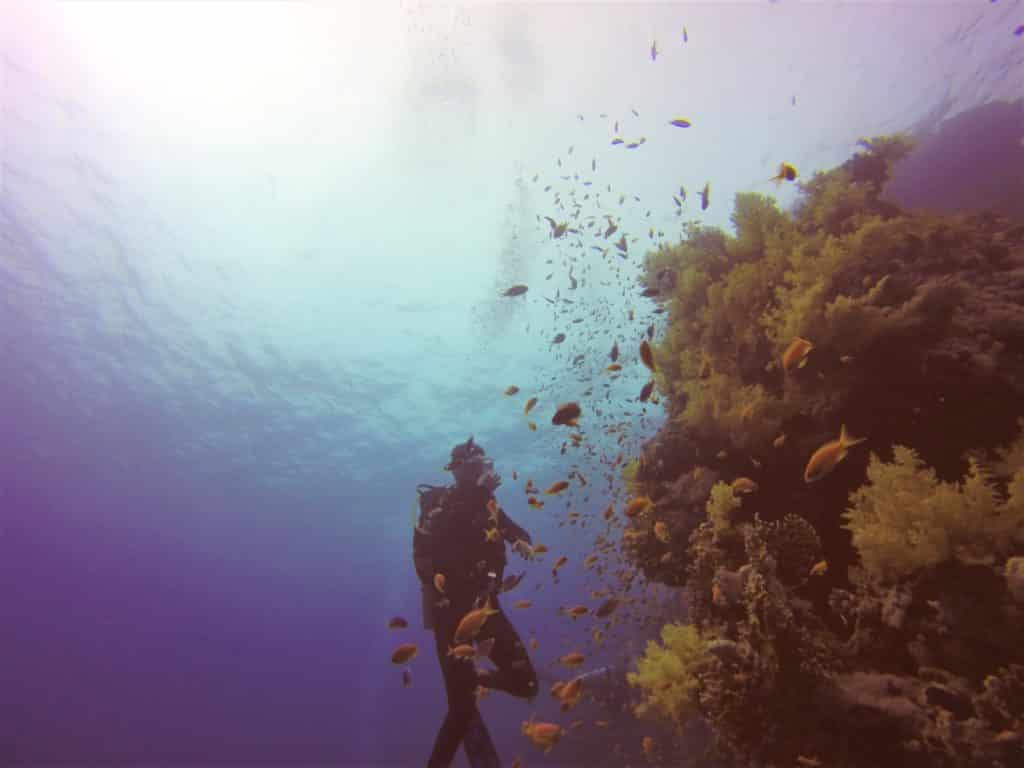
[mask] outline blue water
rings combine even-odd
[[[638,765],[641,736],[661,731],[617,713],[607,731],[589,725],[606,710],[588,701],[572,714],[587,721],[545,758],[519,734],[523,719],[560,717],[546,690],[560,676],[556,656],[589,645],[591,622],[557,614],[610,581],[580,567],[601,527],[600,513],[623,484],[608,464],[621,450],[629,460],[662,423],[661,408],[634,400],[646,377],[635,366],[607,386],[602,370],[612,340],[632,345],[657,317],[634,287],[652,226],[672,243],[688,218],[728,228],[733,194],[746,189],[777,194],[767,180],[785,159],[807,177],[845,160],[859,136],[925,127],[987,102],[1019,96],[1024,76],[1023,3],[806,6],[789,4],[446,7],[405,3],[360,16],[353,7],[272,5],[159,10],[159,21],[113,6],[12,4],[0,9],[0,426],[0,764],[423,766],[446,706],[431,635],[420,626],[419,590],[410,557],[415,484],[450,482],[443,470],[451,445],[475,434],[506,480],[497,497],[511,516],[552,549],[545,562],[525,565],[510,553],[509,573],[527,568],[527,579],[507,600],[531,598],[533,609],[509,612],[523,639],[535,636],[543,695],[533,704],[494,693],[480,705],[507,766],[520,753],[528,765]],[[629,595],[640,598],[586,663],[625,670],[662,622],[685,615],[681,595],[638,581]],[[551,239],[543,215],[556,215],[548,184],[568,203],[573,188],[586,216],[612,212],[633,240],[626,260]],[[588,526],[560,524],[566,501],[530,510],[520,489],[528,477],[543,489],[576,466],[591,482],[570,497]],[[586,447],[559,452],[567,431],[549,424],[555,402],[581,399]],[[389,657],[399,641],[419,644],[409,689]],[[615,119],[626,136],[648,139],[636,152],[608,145]],[[671,196],[681,183],[690,191],[684,217],[675,217]],[[529,395],[540,395],[533,433],[520,410]],[[526,299],[502,299],[499,292],[520,281],[531,286]],[[681,114],[695,122],[685,136],[663,120]],[[548,569],[559,553],[571,557],[556,584]],[[705,214],[694,201],[707,180],[713,201]],[[411,622],[402,633],[386,628],[396,614]],[[610,186],[599,207],[582,197]]]

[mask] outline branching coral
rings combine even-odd
[[[920,568],[940,563],[955,557],[968,562],[989,560],[1009,554],[1015,542],[1024,542],[1024,497],[1014,494],[1005,502],[1001,500],[979,464],[973,460],[963,486],[940,482],[910,447],[894,446],[894,462],[886,463],[873,454],[868,467],[868,482],[852,495],[847,526],[866,570],[879,580],[891,582],[907,576]]]
[[[693,625],[670,623],[663,626],[661,633],[661,643],[649,640],[644,655],[637,661],[637,671],[626,674],[629,684],[643,689],[643,700],[636,711],[640,715],[655,715],[667,720],[680,729],[696,710],[697,672],[707,661],[708,642]]]

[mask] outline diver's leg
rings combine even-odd
[[[479,676],[479,683],[485,687],[503,691],[518,697],[531,698],[538,693],[537,675],[526,649],[514,627],[503,611],[488,618],[483,632],[495,639],[490,658],[498,669]]]
[[[474,768],[501,768],[501,762],[488,730],[477,707],[471,718],[463,739],[463,746],[470,764]]]
[[[435,642],[439,664],[444,678],[448,703],[448,711],[436,737],[428,768],[449,768],[476,710],[476,675],[472,662],[449,656],[448,652],[457,624],[465,612],[452,605],[435,613]]]

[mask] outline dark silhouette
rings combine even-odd
[[[422,586],[424,627],[435,632],[437,656],[445,681],[449,709],[435,741],[428,768],[448,768],[461,742],[474,768],[501,765],[476,706],[477,686],[504,691],[518,697],[531,698],[537,694],[537,675],[521,640],[499,605],[498,597],[506,563],[505,544],[507,540],[524,559],[532,556],[530,535],[499,509],[493,495],[501,480],[481,447],[470,438],[452,449],[450,463],[444,468],[452,472],[456,481],[453,487],[419,485],[420,514],[413,541],[415,569]],[[499,612],[488,617],[476,638],[477,644],[494,642],[489,656],[496,670],[479,670],[472,659],[459,659],[449,653],[457,626],[468,612],[487,603]],[[437,573],[444,578],[443,593],[434,585]]]

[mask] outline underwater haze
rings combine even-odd
[[[525,561],[509,547],[506,573],[526,576],[501,602],[538,672],[540,695],[531,701],[488,690],[478,704],[504,766],[1024,766],[1024,441],[1024,13],[1024,2],[392,2],[0,2],[0,765],[425,766],[448,705],[431,632],[425,629],[412,548],[420,483],[448,485],[450,449],[473,435],[502,475],[496,501],[546,552]],[[594,670],[578,703],[548,694],[553,684]],[[579,404],[578,420],[555,418],[564,403]],[[391,657],[406,642],[418,652],[404,664]],[[530,722],[558,727],[550,745]]]

